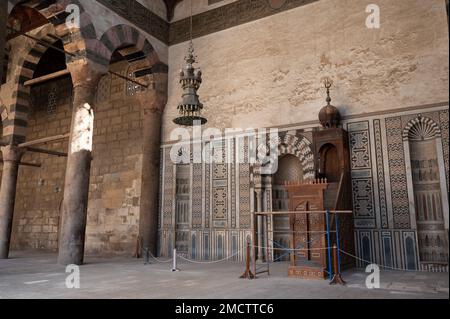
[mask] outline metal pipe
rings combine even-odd
[[[19,166],[26,166],[40,168],[43,166],[41,164],[33,163],[23,162],[19,162]],[[0,163],[2,164],[5,162],[2,160],[0,160]]]
[[[44,138],[28,142],[23,143],[18,145],[18,147],[28,147],[40,144],[44,144],[49,142],[53,142],[59,140],[65,139],[70,137],[70,133],[66,134],[49,137]]]
[[[68,157],[68,154],[66,153],[55,151],[47,150],[38,148],[30,147],[25,147],[26,151],[37,153],[48,154],[48,155],[52,155],[60,157]]]
[[[339,223],[339,219],[338,214],[335,214],[336,235],[337,253],[338,265],[338,269],[339,275],[341,272],[341,265],[340,248],[340,240]]]
[[[65,69],[54,73],[49,74],[24,82],[24,86],[30,86],[45,82],[62,77],[70,74],[69,70]]]
[[[137,81],[122,75],[118,73],[112,71],[108,71],[109,73],[114,75],[118,77],[126,80],[138,85],[147,89],[149,88],[149,85],[143,84]]]
[[[33,40],[39,43],[48,48],[51,48],[65,54],[69,55],[73,57],[76,57],[76,55],[70,52],[68,52],[63,49],[57,47],[44,41],[34,37],[26,33],[22,32],[16,35],[19,36],[24,36]],[[7,25],[7,29],[8,29],[11,31],[16,31],[16,30],[8,26]]]

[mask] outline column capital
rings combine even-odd
[[[158,113],[156,114],[162,114],[164,110],[167,103],[168,98],[166,92],[159,91],[153,90],[149,90],[136,95],[136,96],[141,105],[141,108],[144,114],[145,115]]]
[[[23,149],[13,145],[2,146],[1,149],[2,153],[4,162],[20,162],[21,158],[26,151]]]
[[[254,190],[254,191],[258,196],[262,194],[263,191],[261,185],[255,185]]]
[[[108,71],[106,67],[89,61],[85,59],[78,59],[67,63],[67,68],[71,74],[73,86],[74,88],[79,87],[83,87],[95,89],[97,87],[98,83],[102,76],[106,74]]]

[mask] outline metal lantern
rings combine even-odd
[[[191,40],[188,52],[185,58],[186,64],[185,68],[180,71],[180,83],[183,89],[182,102],[178,105],[179,117],[174,119],[174,123],[183,126],[193,126],[198,123],[202,125],[206,124],[207,120],[200,115],[203,108],[203,104],[199,100],[197,92],[202,82],[202,72],[195,69],[194,65],[196,62],[196,58],[194,51],[193,43]]]

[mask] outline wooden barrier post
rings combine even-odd
[[[255,277],[253,273],[251,272],[250,267],[250,260],[251,256],[250,251],[251,249],[250,242],[247,242],[246,251],[246,268],[244,273],[239,277],[242,279],[254,279]]]
[[[339,284],[344,285],[346,284],[344,280],[343,280],[339,270],[338,261],[338,249],[336,244],[334,244],[333,247],[333,266],[334,274],[332,279],[330,283],[330,285]]]

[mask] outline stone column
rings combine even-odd
[[[159,200],[160,160],[161,134],[162,113],[168,100],[165,91],[155,91],[157,90],[138,95],[141,104],[143,123],[143,155],[140,211],[139,228],[139,235],[142,241],[142,248],[144,253],[147,250],[156,256],[157,251],[158,229],[158,204]]]
[[[7,13],[8,1],[4,0],[6,1],[0,1],[0,80],[2,79],[3,73],[3,66],[5,53],[4,48],[5,48],[6,36],[6,31]]]
[[[78,61],[67,64],[72,77],[73,87],[72,121],[71,125],[68,157],[66,171],[63,201],[60,214],[61,220],[59,234],[59,242],[58,263],[64,265],[73,264],[80,265],[83,263],[89,187],[90,170],[92,157],[92,146],[94,117],[93,112],[93,104],[98,82],[102,74],[98,71],[94,70],[93,66],[85,62]]]
[[[15,146],[6,146],[1,148],[3,155],[3,164],[1,185],[0,194],[0,259],[7,259],[9,254],[14,208],[16,193],[16,188],[19,164],[24,151]]]

